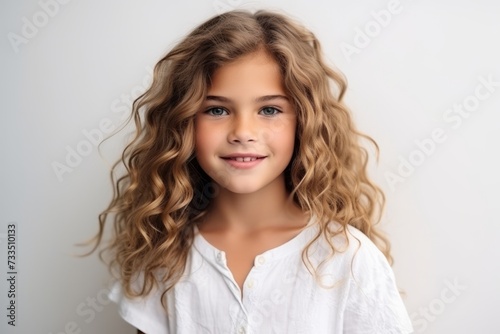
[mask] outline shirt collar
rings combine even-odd
[[[254,264],[256,267],[263,266],[269,263],[280,259],[293,253],[301,251],[307,244],[317,233],[317,226],[315,216],[312,216],[307,224],[302,231],[298,233],[295,237],[281,245],[266,251],[256,256]],[[196,251],[206,260],[216,266],[223,264],[226,265],[226,255],[224,251],[218,249],[207,241],[200,233],[197,225],[194,225],[194,230],[195,234],[193,244]]]

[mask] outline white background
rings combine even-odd
[[[86,143],[85,131],[119,126],[128,95],[137,95],[150,80],[149,69],[184,35],[198,24],[223,10],[234,8],[253,9],[257,8],[280,9],[298,19],[315,32],[322,43],[327,59],[345,73],[349,83],[347,101],[361,130],[375,138],[381,147],[380,164],[371,166],[372,175],[386,191],[388,202],[383,224],[393,243],[394,269],[400,288],[406,291],[405,303],[418,333],[499,333],[500,274],[498,241],[500,236],[499,201],[500,83],[500,5],[495,1],[418,1],[402,0],[393,8],[388,1],[256,1],[232,0],[162,1],[74,0],[50,9],[52,16],[48,16],[38,1],[3,0],[0,6],[1,87],[2,115],[0,125],[1,146],[0,203],[1,290],[0,333],[133,333],[133,329],[120,320],[115,306],[102,298],[108,274],[95,255],[82,259],[72,256],[82,250],[72,245],[93,235],[97,229],[97,214],[106,207],[111,197],[111,186],[108,177],[108,163],[116,158],[123,140],[113,139],[103,146],[103,160],[95,147]],[[18,224],[17,277],[17,327],[7,326],[6,244],[5,233],[10,222]],[[89,154],[78,161],[73,157],[71,170],[57,177],[53,164],[67,165],[68,152],[79,148]],[[389,172],[397,175],[402,159],[414,161],[411,171],[391,186],[386,178]],[[469,102],[470,115],[446,122],[447,109]],[[428,140],[435,129],[441,129],[443,141],[427,146],[427,154],[418,152],[416,141]],[[480,77],[496,82],[487,98],[474,99],[475,89],[481,85]],[[383,26],[375,20],[375,15],[389,8],[396,9]],[[350,56],[342,51],[348,44],[358,49]],[[26,39],[20,45],[11,41],[13,34]],[[35,30],[26,28],[27,22],[40,25]],[[364,33],[369,33],[364,45],[360,44]]]

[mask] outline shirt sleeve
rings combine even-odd
[[[115,282],[112,287],[108,296],[114,302],[118,304],[120,316],[127,322],[136,328],[147,334],[169,334],[168,327],[167,316],[161,303],[161,293],[154,289],[151,292],[148,296],[135,298],[131,299],[126,297],[123,293],[122,287],[119,282]]]
[[[350,281],[350,287],[344,315],[344,334],[405,334],[413,332],[412,324],[395,282],[395,276],[387,260],[381,251],[365,235],[358,231],[352,241],[356,248],[359,243],[359,248],[355,254],[352,263],[352,275]]]

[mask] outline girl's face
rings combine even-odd
[[[196,116],[195,123],[195,134],[196,156],[201,167],[218,185],[231,192],[241,194],[247,194],[256,192],[267,187],[284,187],[284,171],[291,159],[293,153],[296,124],[296,116],[295,111],[285,92],[278,64],[262,50],[242,57],[218,69],[212,76],[212,83],[203,106]]]

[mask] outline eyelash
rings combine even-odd
[[[216,117],[225,116],[223,115],[215,115],[211,114],[212,111],[218,109],[220,109],[226,112],[226,113],[228,112],[225,108],[221,107],[211,107],[204,112],[210,115]],[[276,112],[274,114],[268,115],[263,115],[266,116],[274,116],[280,113],[282,113],[282,111],[275,107],[267,106],[265,107],[263,107],[259,112],[266,109],[272,109]]]

